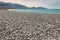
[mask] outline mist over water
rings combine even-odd
[[[13,11],[20,12],[28,12],[39,13],[50,14],[60,14],[60,9],[9,9],[9,11]]]

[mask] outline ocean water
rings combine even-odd
[[[50,14],[60,14],[60,9],[9,9],[9,11],[13,11],[20,12],[28,12],[39,13]]]

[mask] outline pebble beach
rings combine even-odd
[[[60,14],[48,14],[36,13],[22,12],[17,12],[11,11],[0,9],[0,40],[60,40]]]

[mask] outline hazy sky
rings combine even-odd
[[[60,9],[60,0],[0,0],[1,1],[5,2],[9,2],[21,4],[29,7],[35,7],[33,6],[38,7],[42,7],[51,8]]]

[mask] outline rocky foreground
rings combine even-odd
[[[21,12],[23,13],[19,12],[14,12],[4,11],[0,11],[0,40],[60,40],[60,14],[45,14],[31,13],[25,13]]]

